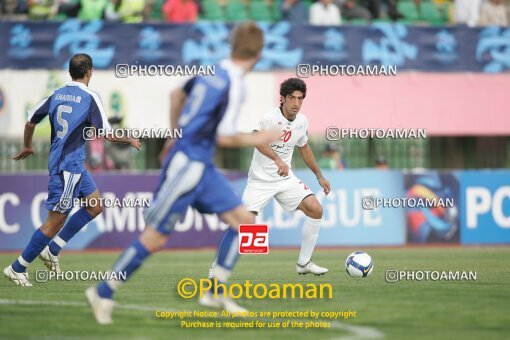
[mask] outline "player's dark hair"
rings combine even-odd
[[[304,81],[298,78],[290,78],[281,83],[280,88],[280,94],[282,97],[286,97],[286,96],[291,94],[295,91],[299,91],[303,93],[303,98],[307,97],[306,96],[306,85]]]
[[[73,80],[78,79],[84,78],[87,71],[93,68],[92,58],[87,54],[76,54],[70,59],[69,66],[69,72]]]

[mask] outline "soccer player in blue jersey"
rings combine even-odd
[[[24,133],[24,148],[13,160],[20,160],[35,154],[32,148],[32,139],[35,127],[48,114],[51,125],[51,145],[48,164],[50,178],[46,206],[49,211],[47,219],[41,227],[35,231],[28,245],[19,257],[9,266],[4,269],[3,274],[19,286],[32,286],[28,279],[27,268],[38,255],[50,270],[59,272],[58,254],[63,246],[84,226],[102,212],[102,207],[95,204],[88,204],[92,198],[96,203],[100,195],[92,178],[84,167],[85,153],[84,129],[91,127],[106,130],[111,129],[99,96],[87,87],[91,78],[93,69],[92,59],[87,54],[77,54],[72,57],[69,63],[69,71],[73,81],[56,90],[48,97],[39,102],[29,113]],[[85,198],[86,204],[65,222],[73,206],[72,202],[76,198]],[[135,139],[106,138],[110,141],[129,144],[139,150],[141,146],[139,140]]]
[[[263,45],[263,32],[253,23],[244,23],[233,31],[231,43],[231,58],[220,63],[215,70],[215,76],[191,78],[183,87],[172,92],[171,121],[178,124],[182,131],[182,139],[176,140],[163,162],[160,180],[152,205],[144,213],[146,227],[140,238],[124,251],[111,270],[115,273],[122,273],[126,275],[117,275],[119,280],[102,281],[99,285],[88,288],[85,293],[97,322],[101,324],[112,324],[113,295],[122,283],[124,276],[130,277],[150,255],[163,247],[175,224],[190,205],[203,213],[214,213],[231,226],[226,231],[220,244],[215,263],[210,273],[210,277],[222,283],[227,282],[238,256],[238,235],[237,231],[239,224],[254,224],[254,215],[248,212],[224,176],[216,169],[213,160],[216,144],[228,147],[258,145],[278,139],[279,130],[262,131],[256,134],[244,134],[237,131],[236,123],[244,93],[242,76],[253,68],[260,56]],[[229,298],[220,295],[216,298],[209,292],[198,301],[205,306],[223,308],[232,312],[246,311]]]

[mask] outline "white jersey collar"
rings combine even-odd
[[[231,59],[225,59],[220,62],[220,66],[224,68],[238,76],[241,77],[244,75],[244,72],[242,68],[233,63]]]
[[[83,88],[87,88],[88,87],[84,84],[79,82],[74,81],[70,81],[66,83],[66,86],[78,86]]]

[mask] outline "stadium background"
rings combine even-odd
[[[355,22],[337,27],[312,26],[279,21],[260,23],[266,34],[266,45],[255,72],[247,76],[247,98],[241,114],[240,128],[248,133],[264,112],[278,103],[278,86],[282,80],[295,75],[298,64],[331,65],[397,65],[398,76],[314,76],[305,78],[309,91],[302,110],[310,119],[310,143],[318,159],[322,158],[325,147],[333,142],[346,169],[328,170],[327,177],[334,187],[332,195],[324,199],[298,154],[292,162],[299,176],[317,192],[325,208],[325,224],[317,244],[330,246],[351,245],[402,245],[408,243],[442,242],[467,244],[510,243],[510,206],[508,180],[510,160],[510,127],[505,93],[510,88],[509,65],[510,28],[449,26],[443,17],[433,17],[425,10],[423,19],[410,17],[402,23],[391,23],[380,20],[368,26]],[[0,249],[20,249],[45,217],[46,162],[49,146],[49,124],[47,119],[37,127],[34,147],[38,156],[14,163],[11,159],[21,145],[26,110],[67,81],[66,62],[73,53],[85,51],[93,57],[96,69],[90,86],[101,95],[109,116],[115,127],[160,128],[169,127],[170,91],[184,81],[185,77],[153,76],[115,77],[114,69],[117,64],[146,65],[206,65],[215,63],[228,55],[228,32],[233,24],[207,21],[180,25],[151,22],[130,25],[97,21],[86,22],[71,19],[64,21],[4,21],[0,22],[0,118],[0,163],[2,191],[0,195]],[[144,140],[142,152],[136,152],[95,141],[89,144],[87,161],[101,190],[106,197],[149,197],[154,187],[162,140]],[[144,228],[141,208],[109,208],[68,244],[70,249],[124,247]],[[225,227],[213,216],[201,216],[190,210],[169,242],[169,246],[186,247],[214,246]],[[455,207],[444,209],[387,209],[368,211],[361,210],[361,197],[369,195],[388,197],[454,197]],[[271,204],[260,219],[271,226],[271,244],[275,246],[298,246],[302,213],[287,215],[275,204]],[[332,142],[325,139],[328,127],[349,128],[404,128],[427,129],[427,139],[408,139],[347,138]],[[252,151],[247,149],[219,150],[216,161],[228,174],[237,190],[242,194]],[[385,157],[389,170],[374,169],[376,158]],[[198,232],[205,232],[211,237],[196,237]],[[430,25],[422,26],[424,18]]]
[[[303,216],[284,214],[276,203],[269,204],[261,219],[270,225],[270,253],[264,256],[243,256],[230,281],[242,284],[247,278],[254,283],[333,283],[334,300],[243,300],[239,302],[251,311],[318,310],[356,310],[359,318],[332,322],[332,329],[219,330],[183,329],[176,320],[165,322],[153,316],[154,305],[169,310],[197,310],[196,299],[182,299],[174,292],[178,281],[187,276],[197,280],[207,273],[223,226],[215,216],[202,216],[190,210],[169,240],[168,251],[153,257],[119,294],[112,327],[97,327],[84,300],[83,290],[93,283],[85,281],[35,283],[33,289],[21,290],[6,281],[0,284],[0,338],[7,338],[156,338],[304,338],[423,338],[456,339],[504,338],[510,331],[508,322],[510,217],[510,119],[508,115],[508,90],[510,86],[510,27],[468,27],[451,22],[454,9],[448,1],[421,1],[421,12],[412,1],[398,0],[398,9],[405,17],[395,25],[383,18],[369,22],[345,19],[339,27],[317,27],[280,21],[279,2],[224,0],[225,8],[210,0],[202,1],[204,11],[196,24],[161,24],[161,0],[155,0],[148,22],[133,24],[67,21],[61,15],[50,21],[34,21],[10,17],[0,19],[0,263],[2,268],[11,262],[46,216],[47,158],[49,147],[48,121],[37,127],[34,147],[38,155],[17,163],[11,160],[21,147],[26,110],[69,80],[65,64],[72,54],[85,51],[93,56],[96,66],[90,87],[98,92],[115,127],[168,127],[169,93],[185,79],[180,77],[114,77],[115,64],[210,64],[227,55],[228,30],[236,20],[257,19],[266,34],[267,44],[256,72],[247,76],[248,94],[241,118],[241,128],[247,132],[266,109],[278,104],[278,86],[282,80],[296,75],[296,64],[398,65],[397,77],[306,77],[309,91],[302,110],[310,120],[310,143],[318,159],[324,156],[327,128],[427,128],[427,139],[344,139],[333,142],[347,168],[323,170],[334,188],[326,198],[297,154],[292,163],[299,177],[319,195],[325,214],[314,261],[331,269],[328,275],[319,278],[297,276],[293,271]],[[144,140],[140,153],[97,141],[88,145],[87,163],[104,197],[149,197],[157,181],[158,155],[164,140]],[[61,258],[64,270],[105,271],[117,259],[119,249],[130,243],[144,227],[140,208],[110,208],[70,241]],[[424,210],[387,209],[362,210],[361,197],[365,195],[388,197],[453,197],[456,208]],[[385,281],[385,270],[477,271],[477,282]],[[243,190],[252,149],[218,150],[217,162],[239,192]],[[375,270],[370,278],[357,281],[346,276],[342,261],[355,250],[365,250],[374,258]],[[38,260],[29,270],[31,279],[43,266]],[[388,169],[376,168],[376,160],[385,157]],[[0,1],[1,9],[13,1]]]

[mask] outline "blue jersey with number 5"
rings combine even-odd
[[[182,131],[182,138],[176,141],[173,152],[169,154],[169,158],[177,151],[182,151],[192,160],[196,160],[206,163],[212,163],[216,146],[216,136],[230,136],[238,133],[237,120],[244,95],[244,85],[242,79],[243,71],[230,60],[225,60],[215,67],[215,76],[203,76],[192,78],[184,85],[183,89],[187,95],[186,101],[179,117],[178,124]]]
[[[80,173],[84,172],[85,148],[84,129],[92,126],[98,128],[111,129],[99,97],[96,93],[80,82],[71,82],[56,90],[48,97],[44,99],[28,112],[28,122],[35,124],[39,123],[48,114],[51,126],[51,147],[48,162],[49,174],[56,174],[64,170],[73,173]]]

